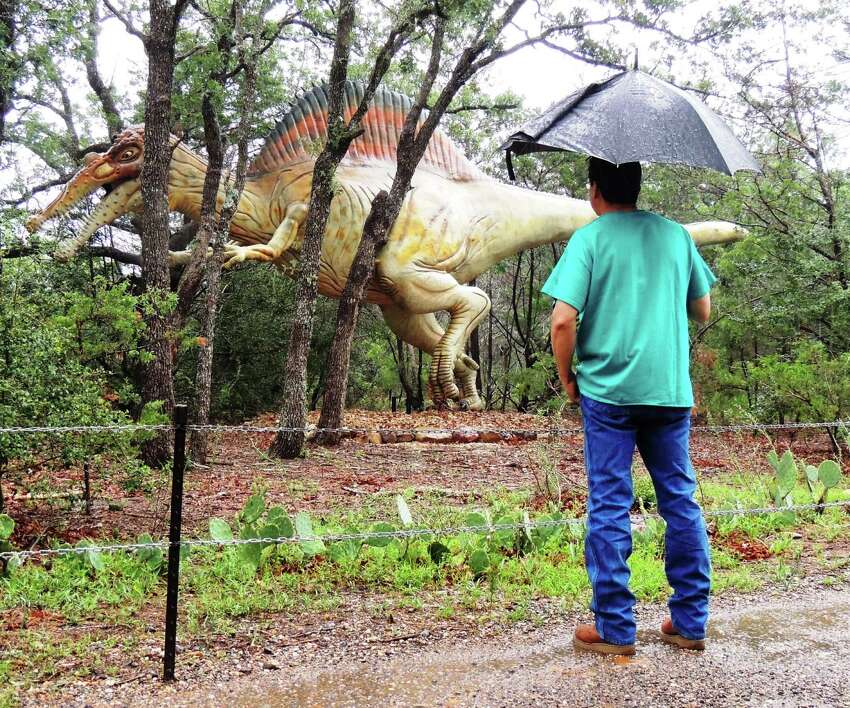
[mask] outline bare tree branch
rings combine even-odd
[[[148,36],[133,25],[132,21],[123,13],[113,6],[110,0],[103,0],[104,4],[114,17],[122,23],[128,33],[140,39],[145,47],[147,49],[148,40]]]
[[[625,65],[610,63],[570,49],[554,43],[547,39],[543,39],[539,42],[544,46],[570,57],[588,64],[598,66],[604,66],[616,69],[623,70],[627,68]]]
[[[453,108],[446,109],[445,114],[457,114],[472,111],[485,111],[508,110],[516,109],[520,107],[520,103],[495,103],[493,104],[469,104],[460,106]]]
[[[30,199],[36,194],[56,186],[63,185],[69,181],[74,174],[70,173],[64,174],[54,179],[43,183],[31,188],[19,197],[9,199],[5,198],[0,201],[9,206],[18,206],[24,203]]]
[[[87,249],[92,256],[108,258],[129,265],[142,266],[141,254],[124,251],[112,246],[91,246]]]
[[[88,82],[100,102],[104,115],[108,135],[112,135],[120,131],[124,123],[110,89],[103,81],[97,65],[97,51],[100,19],[96,4],[93,0],[89,7],[89,17],[86,29],[88,42],[84,44],[85,67]]]

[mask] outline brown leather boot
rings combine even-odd
[[[669,617],[662,622],[661,629],[661,637],[662,641],[676,646],[680,648],[701,651],[705,649],[705,639],[688,639],[680,635],[673,625],[672,619]]]
[[[625,655],[630,656],[635,654],[635,648],[634,644],[626,645],[621,645],[605,642],[599,634],[593,625],[585,624],[577,626],[575,631],[573,643],[574,647],[580,649],[604,654]]]

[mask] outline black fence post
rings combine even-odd
[[[90,479],[90,463],[87,459],[83,464],[84,480],[84,494],[85,512],[87,515],[91,515],[91,502]]]
[[[186,429],[188,417],[188,407],[184,404],[174,405],[173,419],[174,427],[174,451],[172,476],[167,581],[166,613],[163,681],[173,681],[175,677],[176,643],[178,612],[179,571],[182,517],[183,484],[184,480]]]

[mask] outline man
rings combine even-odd
[[[694,498],[695,476],[689,460],[688,443],[693,394],[689,374],[688,316],[705,323],[710,315],[710,288],[716,280],[682,225],[635,207],[642,179],[639,162],[617,166],[596,158],[588,159],[590,202],[599,218],[574,234],[542,291],[557,300],[552,314],[552,343],[561,383],[573,402],[580,402],[585,438],[585,462],[588,479],[588,519],[585,546],[586,565],[593,592],[591,607],[596,625],[580,625],[575,631],[574,646],[596,652],[630,655],[635,653],[634,595],[627,588],[630,574],[627,561],[633,549],[629,513],[633,500],[631,467],[635,446],[649,471],[657,494],[659,511],[666,522],[665,571],[673,592],[669,602],[670,616],[662,625],[661,639],[684,648],[703,649],[710,587],[710,565],[707,536],[701,510]],[[577,375],[571,371],[574,350],[579,360]]]

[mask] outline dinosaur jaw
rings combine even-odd
[[[139,127],[132,127],[115,136],[111,148],[103,153],[90,153],[85,156],[84,165],[65,186],[57,198],[40,213],[31,217],[26,224],[26,228],[33,234],[47,221],[67,213],[71,208],[100,187],[117,189],[129,180],[137,179],[140,175],[143,162],[143,129]]]
[[[98,204],[86,220],[78,233],[72,240],[64,242],[55,252],[54,256],[58,259],[64,261],[70,260],[89,240],[94,233],[101,227],[112,223],[118,217],[128,213],[140,211],[142,205],[139,179],[130,179],[119,184],[110,191]]]

